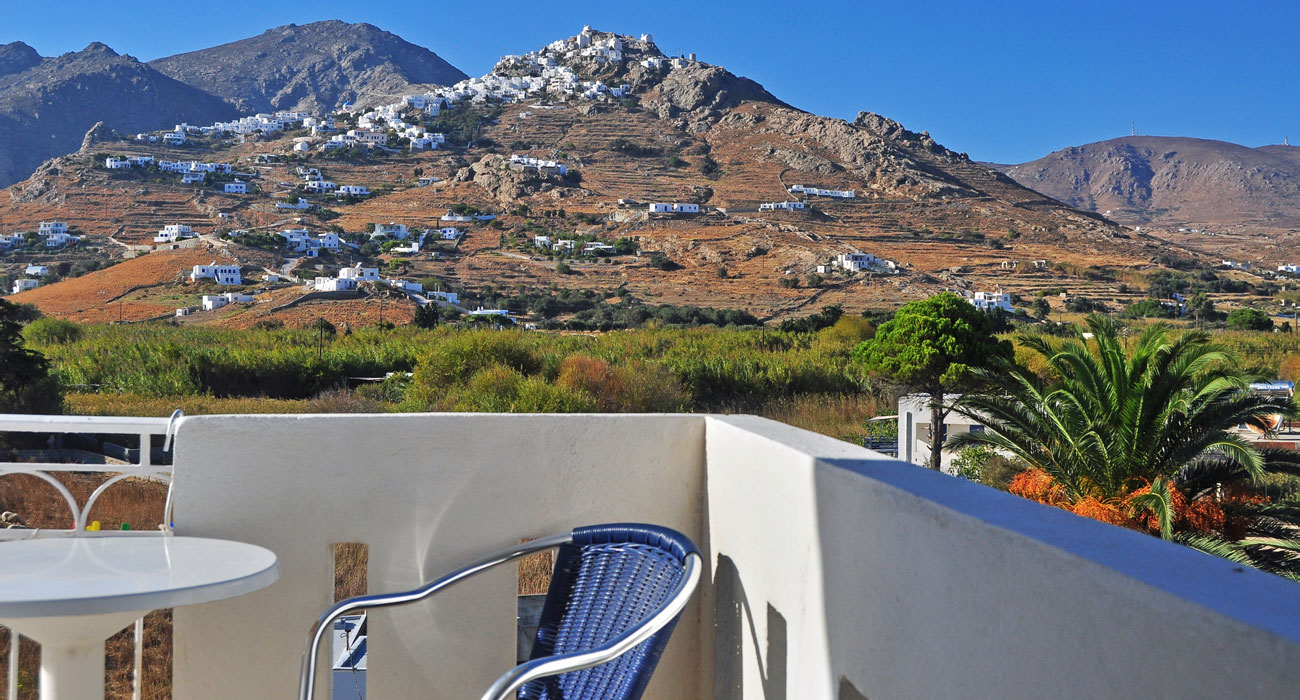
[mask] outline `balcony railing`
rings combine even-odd
[[[745,416],[407,414],[389,415],[205,416],[178,420],[174,464],[175,533],[259,543],[280,555],[280,581],[239,599],[175,609],[173,689],[176,699],[293,697],[303,638],[312,620],[334,600],[334,544],[367,544],[370,591],[404,590],[501,546],[595,522],[635,520],[664,524],[689,534],[703,549],[709,570],[685,613],[646,696],[653,698],[799,698],[1286,697],[1300,684],[1300,589],[1290,582],[1142,535],[1088,520],[771,421]],[[382,698],[474,698],[515,661],[517,576],[501,568],[411,608],[369,613],[367,693]]]

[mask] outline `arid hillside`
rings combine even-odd
[[[1262,229],[1300,227],[1300,148],[1280,145],[1252,148],[1220,141],[1176,137],[1132,136],[1063,149],[1032,162],[998,167],[1019,183],[1073,206],[1100,213],[1123,223],[1168,226],[1193,225]]]
[[[401,117],[447,134],[437,150],[378,149],[323,153],[321,137],[299,130],[265,136],[197,138],[179,148],[107,136],[43,167],[33,177],[0,193],[0,229],[29,230],[42,220],[61,219],[85,235],[84,248],[114,258],[148,249],[152,235],[166,223],[186,223],[205,235],[241,230],[267,236],[220,238],[224,250],[252,252],[275,259],[265,267],[327,275],[357,261],[435,288],[459,290],[470,304],[506,290],[578,289],[639,303],[707,306],[749,310],[763,319],[779,319],[838,302],[848,309],[887,308],[942,290],[1034,292],[1063,290],[1120,305],[1140,292],[1117,282],[1172,260],[1210,260],[1212,252],[1154,238],[1038,193],[885,117],[864,112],[851,122],[802,112],[721,67],[683,60],[655,69],[653,59],[664,60],[652,42],[625,37],[622,63],[572,62],[577,74],[628,87],[627,96],[590,99],[539,97],[509,103],[454,104],[435,116],[404,108]],[[228,162],[251,187],[249,195],[222,194],[215,185],[182,185],[175,175],[140,170],[106,171],[97,160],[107,153]],[[414,254],[381,249],[367,231],[377,224],[400,223],[415,232],[447,226],[442,216],[453,208],[496,214],[495,220],[456,223],[462,234],[455,242],[433,242]],[[289,228],[339,232],[353,247],[308,261],[275,247],[274,233]],[[327,181],[369,187],[369,197],[343,199],[304,192],[301,171],[315,167]],[[562,254],[534,245],[536,236],[608,245],[601,255]],[[568,174],[542,174],[510,165],[514,155],[558,161]],[[837,255],[875,254],[882,265],[862,272],[831,265]],[[653,202],[699,205],[699,213],[652,213]],[[0,274],[17,266],[42,257],[30,251],[0,259]],[[854,192],[851,198],[804,194],[797,186]],[[788,201],[804,203],[800,211],[773,210],[760,205]],[[308,209],[287,211],[275,204],[305,198]],[[310,144],[305,154],[292,149],[297,141]],[[255,315],[284,304],[278,297]],[[503,61],[496,69],[508,76],[512,64]],[[343,114],[341,131],[358,117]],[[230,314],[185,322],[214,322]]]

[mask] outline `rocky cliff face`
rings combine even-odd
[[[1074,206],[1102,213],[1122,222],[1166,224],[1193,223],[1292,226],[1300,224],[1300,148],[1281,146],[1253,148],[1220,141],[1172,137],[1133,136],[1063,149],[1032,162],[998,167],[1022,184]]]
[[[150,61],[150,65],[167,75],[229,101],[244,115],[284,109],[320,113],[367,95],[393,95],[412,91],[413,86],[431,84],[450,85],[468,76],[427,49],[409,43],[395,35],[368,24],[353,24],[332,20],[298,26],[293,24],[271,29],[261,35],[223,45]]]
[[[93,43],[84,50],[51,58],[41,58],[31,47],[18,43],[0,47],[0,187],[23,179],[45,160],[77,150],[86,133],[97,122],[103,121],[105,127],[127,133],[165,128],[181,122],[204,123],[235,116],[235,110],[221,100],[166,76],[131,57],[120,55],[104,44]]]

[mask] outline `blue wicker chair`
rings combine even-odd
[[[481,700],[503,700],[517,689],[522,700],[639,700],[680,615],[701,577],[702,559],[697,547],[681,533],[659,526],[623,523],[581,527],[570,533],[544,538],[500,551],[409,592],[363,596],[339,602],[323,614],[313,628],[304,654],[299,693],[300,700],[312,700],[318,647],[334,619],[350,612],[418,601],[488,568],[546,549],[558,548],[555,567],[530,660],[502,675],[484,694]]]

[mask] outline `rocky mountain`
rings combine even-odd
[[[243,114],[281,110],[293,110],[320,113],[367,95],[399,95],[423,84],[449,85],[468,76],[426,48],[415,45],[370,24],[331,20],[302,25],[285,25],[248,39],[150,61],[150,65],[167,75],[229,101]]]
[[[77,150],[89,128],[101,121],[106,128],[130,133],[169,127],[180,122],[202,123],[234,116],[236,110],[219,99],[173,79],[128,56],[118,54],[102,43],[93,43],[81,51],[43,59],[34,49],[20,42],[0,46],[0,187],[23,179],[45,160]]]
[[[1020,183],[1075,207],[1102,213],[1115,220],[1132,224],[1202,224],[1272,228],[1300,226],[1300,148],[1280,145],[1253,148],[1221,141],[1176,137],[1130,136],[1060,150],[1029,163],[996,166]]]
[[[503,58],[489,75],[426,93],[429,110],[395,99],[349,118],[444,133],[446,141],[434,150],[324,150],[323,141],[295,132],[242,139],[213,134],[195,138],[209,159],[255,165],[254,194],[238,195],[134,172],[96,168],[85,152],[54,161],[0,199],[0,218],[16,230],[56,216],[87,237],[77,255],[98,246],[107,256],[148,248],[158,228],[184,222],[201,231],[302,226],[314,231],[337,227],[361,246],[376,223],[399,222],[413,230],[442,228],[442,213],[463,206],[498,215],[491,224],[468,222],[462,241],[402,260],[410,278],[435,278],[455,289],[558,287],[616,293],[649,303],[742,308],[772,320],[836,302],[848,309],[889,307],[945,289],[976,291],[1004,289],[1026,295],[1060,289],[1117,305],[1131,301],[1113,283],[1123,271],[1145,269],[1170,256],[1195,255],[1026,188],[1001,172],[944,147],[927,134],[868,111],[849,121],[816,115],[786,104],[754,81],[705,62],[662,54],[651,39],[586,30],[530,53]],[[551,253],[532,245],[535,236],[635,243],[636,255],[567,258],[565,272]],[[314,195],[295,185],[302,164],[317,167],[330,182],[366,185],[373,194],[361,199]],[[120,154],[163,156],[166,145],[135,141],[108,141],[94,148]],[[850,270],[829,264],[839,255],[867,252],[889,263],[870,270]],[[315,206],[283,216],[269,213],[271,203],[302,196]],[[648,203],[698,203],[700,213],[663,215]],[[389,264],[392,254],[366,253],[368,264]],[[291,152],[297,159],[266,163],[264,156]],[[295,153],[295,139],[309,150]]]

